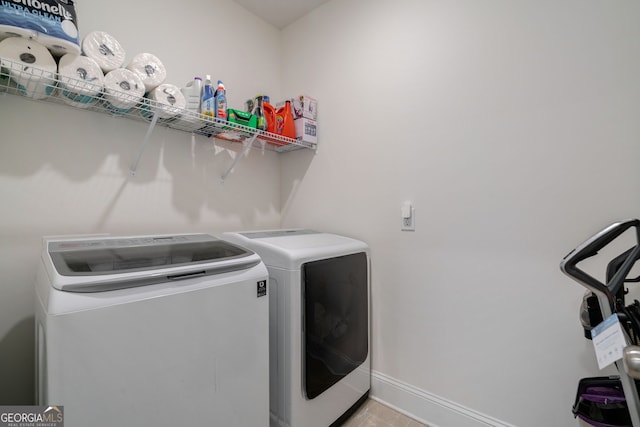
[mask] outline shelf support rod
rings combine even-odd
[[[155,106],[152,106],[152,112],[153,116],[142,143],[138,151],[138,153],[130,169],[130,175],[135,176],[139,162],[149,140],[153,130],[156,124],[158,119],[158,115],[157,115]]]
[[[221,180],[223,184],[229,175],[234,169],[242,157],[244,157],[252,146],[258,134],[253,134],[250,138],[246,139],[243,143],[243,147],[242,151],[238,153],[231,165],[223,175],[222,174]]]

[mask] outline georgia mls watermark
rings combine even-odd
[[[0,406],[0,427],[64,427],[64,415],[63,406]]]

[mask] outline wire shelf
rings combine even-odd
[[[196,134],[240,143],[261,141],[258,148],[281,152],[305,148],[315,150],[316,144],[289,138],[241,125],[204,116],[195,112],[166,105],[144,97],[137,97],[127,92],[108,89],[88,81],[58,75],[55,71],[30,66],[0,57],[0,92],[25,97],[31,99],[78,109],[88,110],[125,118],[151,125],[156,125]]]

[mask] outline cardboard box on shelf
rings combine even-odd
[[[296,131],[296,138],[300,141],[317,144],[317,121],[302,117],[294,120]]]
[[[302,95],[293,98],[289,98],[283,101],[277,103],[276,108],[279,108],[285,104],[286,100],[291,101],[291,106],[292,112],[294,119],[303,118],[310,119],[316,121],[317,119],[317,100],[313,98],[306,95]]]
[[[316,99],[306,95],[301,95],[296,98],[292,98],[292,107],[294,118],[305,118],[313,120],[317,120],[317,101]]]

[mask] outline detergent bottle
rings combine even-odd
[[[264,105],[263,101],[264,101],[263,95],[257,95],[255,99],[255,104],[254,108],[253,113],[257,118],[257,129],[265,131],[267,130],[267,125],[266,118],[264,112]]]
[[[218,80],[218,86],[215,93],[215,115],[218,119],[226,121],[227,119],[227,107],[226,90],[224,85],[222,81]]]
[[[284,105],[276,110],[276,133],[282,136],[287,137],[292,139],[296,139],[296,135],[294,119],[293,114],[291,108],[291,104],[289,100],[287,100]]]
[[[270,98],[264,94],[263,101],[263,109],[266,120],[267,126],[266,132],[275,133],[276,123],[276,115],[275,117],[276,110],[274,106],[270,102]]]
[[[215,117],[215,101],[213,88],[211,82],[211,76],[207,74],[204,86],[202,91],[201,114],[207,118],[211,118]]]
[[[202,85],[202,81],[200,77],[195,77],[192,81],[188,82],[181,90],[184,96],[186,101],[186,105],[185,109],[196,113],[200,113],[201,99]]]

